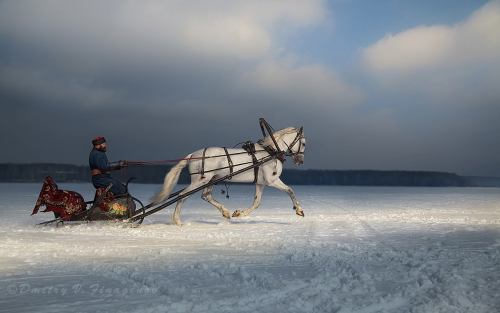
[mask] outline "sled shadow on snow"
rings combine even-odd
[[[229,224],[266,224],[285,225],[291,225],[291,223],[280,222],[266,221],[244,221],[238,220],[240,221],[233,221],[231,220],[226,222]],[[225,221],[215,221],[197,220],[193,220],[192,223],[203,224],[217,225],[222,223]]]
[[[239,224],[246,224],[250,225],[255,224],[262,224],[287,225],[291,225],[291,223],[282,222],[264,221],[244,221],[240,220],[238,221],[228,220],[230,221],[224,220],[217,221],[197,220],[186,220],[184,224],[204,224],[209,225],[230,224],[234,225]],[[170,222],[158,221],[153,221],[143,224],[144,225],[163,225],[178,226]]]

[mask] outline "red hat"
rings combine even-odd
[[[97,136],[99,137],[95,137],[92,141],[92,144],[95,146],[106,142],[106,139],[104,137],[100,136]]]

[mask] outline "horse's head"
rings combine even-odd
[[[287,143],[287,153],[292,156],[293,160],[296,165],[300,165],[304,163],[304,156],[306,140],[304,135],[303,128],[303,127],[298,128],[300,129],[295,128],[293,133],[291,135],[295,135],[291,141],[291,142]]]
[[[273,137],[274,137],[281,151],[285,152],[285,154],[292,157],[295,164],[299,165],[303,164],[304,160],[304,156],[305,146],[306,140],[304,134],[303,127],[295,128],[290,127],[288,128],[282,129],[273,133]],[[262,141],[263,144],[275,148],[275,146],[270,136],[266,136]]]

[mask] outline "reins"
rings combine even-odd
[[[273,134],[274,130],[270,124],[263,118],[259,118],[260,127],[264,138],[269,136],[274,144],[274,147],[266,145],[266,146],[262,145],[260,141],[257,143],[263,146],[263,150],[255,150],[251,153],[247,149],[243,148],[246,151],[232,153],[228,153],[227,148],[224,148],[225,152],[224,154],[206,156],[205,154],[207,147],[204,151],[203,156],[199,157],[195,157],[149,161],[135,160],[126,162],[130,165],[158,165],[172,163],[176,163],[182,161],[200,160],[204,163],[205,159],[224,157],[230,159],[231,156],[245,154],[249,154],[261,152],[266,152],[274,156],[282,162],[285,162],[285,156],[292,156],[304,153],[300,151],[302,143],[300,141],[303,137],[303,127],[300,128],[295,138],[289,145],[284,141],[283,142],[287,147],[286,151],[281,150]],[[291,150],[297,143],[299,141],[299,148],[296,153]],[[227,168],[231,168],[234,166],[246,164],[245,162],[241,164],[232,164]],[[206,171],[202,170],[201,174],[203,175]]]
[[[276,150],[274,152],[276,156],[281,162],[285,162],[285,154],[280,148],[276,140],[273,135],[274,131],[272,127],[269,124],[264,118],[259,118],[259,122],[262,133],[265,139],[268,135],[266,135],[266,129],[268,133],[275,146],[274,150]]]
[[[172,163],[176,163],[182,161],[199,160],[211,158],[224,157],[236,155],[247,154],[246,150],[245,152],[240,152],[224,154],[210,156],[198,157],[181,158],[177,159],[156,160],[152,161],[142,161],[136,160],[132,161],[128,161],[126,162],[130,165],[156,165]],[[267,150],[256,150],[256,152],[261,152]]]

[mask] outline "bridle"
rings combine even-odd
[[[275,146],[274,148],[270,147],[274,152],[279,160],[283,162],[285,161],[285,156],[295,156],[300,154],[304,154],[304,152],[301,152],[302,142],[300,140],[304,138],[303,133],[303,127],[300,127],[299,131],[298,131],[296,136],[293,141],[289,145],[284,142],[287,147],[287,151],[281,151],[277,142],[273,134],[274,132],[271,126],[267,122],[264,118],[260,118],[259,121],[262,133],[265,138],[266,136],[266,129]],[[296,153],[291,149],[298,143],[299,141],[299,147]]]
[[[303,133],[303,127],[300,127],[299,131],[298,131],[296,136],[292,142],[288,146],[285,141],[284,143],[287,147],[287,152],[286,150],[285,155],[289,156],[293,156],[301,154],[304,154],[304,152],[301,152],[302,143],[301,139],[303,139],[304,138]],[[293,152],[292,148],[297,144],[298,141],[299,145],[297,152]]]

